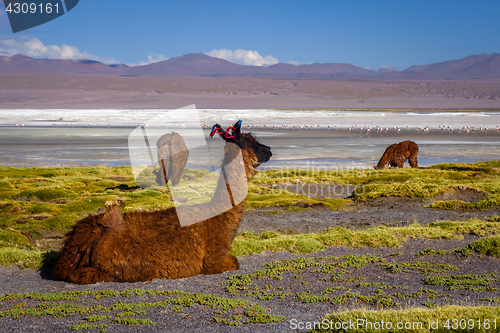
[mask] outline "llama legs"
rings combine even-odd
[[[409,163],[412,168],[418,168],[418,165],[417,156],[410,156],[410,158],[408,160]]]
[[[239,264],[237,259],[235,256],[231,255],[227,255],[224,259],[223,261],[218,261],[214,264],[208,267],[204,267],[202,273],[203,274],[208,275],[215,274],[219,274],[225,272],[225,271],[236,270],[239,268]]]
[[[93,284],[99,282],[107,282],[114,281],[114,279],[105,273],[96,268],[92,267],[84,267],[74,271],[69,274],[68,280],[74,283],[81,284]]]

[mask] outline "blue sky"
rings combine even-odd
[[[155,1],[80,0],[79,4],[70,12],[55,20],[29,30],[15,34],[11,32],[2,2],[0,17],[0,54],[20,52],[43,57],[61,57],[74,58],[83,56],[106,62],[115,61],[132,64],[152,62],[195,52],[210,53],[238,63],[268,64],[276,62],[311,63],[341,62],[377,69],[383,66],[393,66],[401,70],[416,64],[424,64],[460,58],[473,54],[500,52],[500,1],[399,0],[339,1],[236,1]]]

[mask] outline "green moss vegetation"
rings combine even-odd
[[[262,199],[263,205],[290,204],[299,199],[296,195],[281,190],[276,191],[268,186],[275,184],[283,185],[290,184],[336,184],[357,186],[352,199],[360,201],[390,196],[400,196],[422,198],[431,197],[451,189],[465,190],[470,189],[485,192],[488,196],[474,203],[468,203],[463,208],[480,209],[500,205],[500,161],[490,161],[471,164],[439,164],[427,169],[415,169],[407,168],[399,169],[365,170],[350,169],[325,171],[296,169],[270,170],[258,173],[252,182],[254,187],[252,193],[268,194],[269,199]],[[447,205],[454,206],[444,201],[439,201],[432,207],[443,208]]]
[[[370,286],[378,287],[372,295],[362,295],[351,291],[348,287],[354,287],[361,281],[367,280],[365,276],[356,275],[356,271],[366,266],[387,260],[381,256],[373,255],[348,255],[340,257],[323,257],[301,258],[279,261],[274,261],[264,265],[264,269],[258,271],[252,274],[233,274],[223,284],[226,291],[234,296],[241,297],[255,297],[264,301],[276,297],[280,298],[291,297],[299,302],[304,303],[330,302],[334,304],[342,304],[350,300],[369,303],[375,306],[387,307],[400,305],[392,296],[386,295],[383,289],[392,288],[384,283],[363,283],[363,287]],[[300,278],[297,274],[308,276],[311,283],[307,281],[300,281],[301,288],[306,290],[298,292],[292,285],[288,288],[277,288],[272,285],[274,281],[291,281]],[[325,286],[322,292],[319,292],[318,286]],[[331,287],[332,281],[340,285]],[[324,280],[324,275],[332,277]]]
[[[234,297],[252,297],[262,301],[286,297],[301,303],[312,303],[327,302],[333,305],[345,305],[350,306],[360,303],[382,309],[402,306],[408,300],[414,300],[425,306],[432,308],[444,303],[450,302],[443,291],[460,289],[477,293],[476,299],[495,303],[499,299],[478,297],[486,292],[496,291],[500,281],[495,272],[478,275],[463,274],[456,266],[440,263],[431,263],[415,260],[394,262],[393,255],[346,255],[341,257],[331,256],[323,256],[282,260],[269,262],[252,274],[234,274],[222,283],[224,290]],[[383,271],[392,274],[401,274],[403,281],[409,278],[416,279],[422,285],[418,291],[402,292],[407,286],[389,284],[380,280]],[[441,255],[452,256],[461,256],[460,251],[452,251]],[[410,288],[415,288],[414,282]]]
[[[485,237],[473,242],[468,246],[463,249],[462,252],[467,255],[473,252],[483,253],[487,255],[493,255],[500,259],[500,234],[495,236]]]
[[[491,287],[491,283],[499,281],[495,278],[497,277],[496,273],[490,273],[488,274],[476,275],[472,274],[458,275],[441,275],[429,276],[424,279],[424,283],[431,285],[440,285],[449,286],[450,290],[459,289],[482,292],[480,291],[495,291],[499,289]]]
[[[490,332],[498,330],[499,323],[498,319],[500,315],[500,307],[484,306],[461,306],[453,305],[438,307],[434,304],[430,302],[426,302],[427,308],[419,307],[415,307],[403,310],[390,310],[378,311],[366,308],[344,311],[328,315],[317,323],[311,332],[374,332],[374,323],[379,323],[375,332],[417,332],[421,333],[432,332],[442,333],[449,332]],[[353,328],[348,325],[346,329],[335,330],[335,323],[356,322],[360,325]],[[323,327],[319,324],[324,322],[326,323]],[[330,326],[330,322],[333,323],[333,330]],[[382,322],[385,323],[384,327],[380,327]],[[396,329],[399,322],[400,329]],[[388,328],[389,322],[392,327]],[[363,320],[358,322],[359,319]]]
[[[273,232],[268,232],[258,236],[250,232],[246,232],[237,236],[233,243],[233,248],[231,253],[237,256],[242,256],[262,252],[266,250],[277,251],[289,251],[293,253],[308,253],[326,249],[328,246],[345,245],[356,247],[398,247],[411,238],[448,239],[462,239],[464,234],[472,234],[482,236],[495,235],[500,234],[500,223],[497,217],[485,220],[472,219],[464,222],[437,222],[426,225],[415,224],[404,227],[379,227],[362,230],[352,230],[339,227],[332,228],[322,233],[315,233],[291,235]],[[432,250],[427,252],[418,255],[432,254]]]
[[[268,313],[267,309],[243,299],[232,299],[199,293],[189,293],[177,290],[171,291],[161,290],[128,289],[123,291],[108,290],[61,292],[52,294],[44,293],[8,294],[0,297],[0,302],[5,303],[2,308],[8,307],[8,309],[0,312],[0,317],[11,317],[17,320],[27,316],[61,318],[72,315],[78,315],[82,317],[83,322],[70,326],[70,330],[85,330],[97,328],[106,328],[116,325],[158,325],[149,318],[143,318],[151,311],[158,309],[169,310],[173,313],[183,314],[193,307],[211,309],[217,315],[213,320],[224,324],[237,326],[250,323],[260,323],[281,322],[286,318]],[[116,300],[113,305],[109,306],[96,305],[92,302],[103,297]],[[137,302],[143,295],[147,295],[149,302]],[[190,314],[184,318],[190,318]]]
[[[438,255],[447,254],[453,252],[453,251],[439,249],[435,249],[429,248],[428,249],[420,251],[415,255],[420,256]]]
[[[401,262],[395,263],[394,262],[381,264],[385,269],[389,270],[390,273],[398,273],[403,272],[407,273],[411,270],[419,270],[422,274],[427,275],[433,273],[443,273],[449,270],[458,270],[458,268],[448,264],[442,264],[438,263],[432,264],[425,262],[415,261],[410,263],[405,262]]]

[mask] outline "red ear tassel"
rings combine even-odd
[[[214,129],[210,134],[210,136],[212,139],[215,134],[223,135],[224,133],[219,132],[219,128]],[[226,134],[227,136],[227,133]]]
[[[226,131],[225,136],[227,139],[234,138],[234,136],[232,135],[228,135],[230,129],[234,129],[234,130],[236,129],[232,126],[228,127]]]
[[[230,139],[235,137],[233,135],[229,135],[229,130],[231,129],[235,130],[236,129],[232,126],[229,126],[226,131],[221,133],[220,131],[224,131],[222,129],[218,127],[212,130],[210,134],[210,136],[212,139],[215,134],[224,135],[226,139]]]

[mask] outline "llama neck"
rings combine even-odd
[[[241,154],[241,150],[236,144],[228,143],[225,148],[225,153],[221,168],[220,175],[214,195],[211,201],[212,204],[223,203],[227,203],[229,198],[232,207],[238,204],[245,201],[248,190],[246,171],[243,158]]]
[[[241,155],[241,150],[236,144],[228,143],[225,147],[225,155],[222,164],[220,175],[215,192],[210,202],[202,204],[190,206],[183,206],[176,208],[177,215],[181,226],[184,226],[206,220],[218,216],[226,223],[225,228],[236,230],[241,220],[241,215],[244,209],[247,192],[247,180],[244,162]],[[238,220],[234,216],[240,216]],[[227,215],[224,219],[223,215]]]

